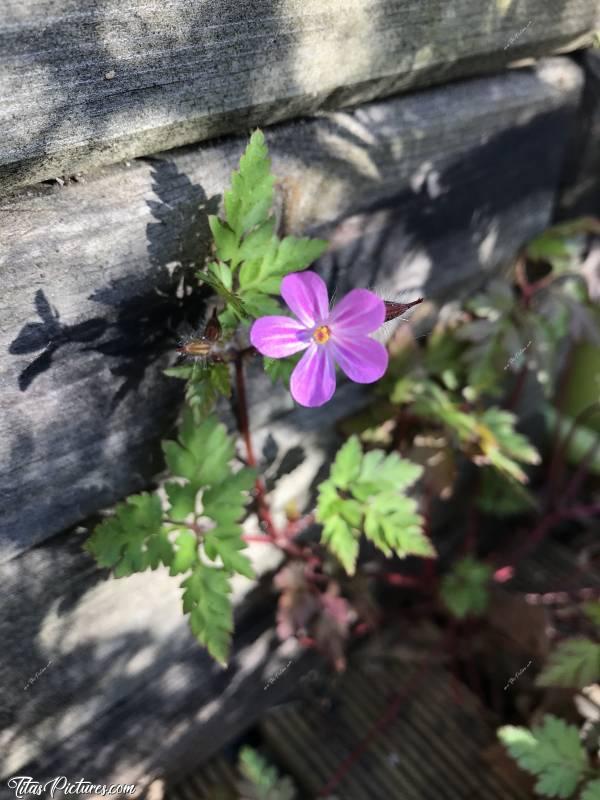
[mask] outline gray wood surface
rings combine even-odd
[[[486,3],[481,0],[257,0],[124,0],[3,0],[0,25],[0,191],[100,165],[314,112],[322,107],[335,108],[406,90],[499,69],[511,62],[567,50],[589,41],[597,10],[597,0],[500,0]]]
[[[589,50],[580,59],[585,78],[584,92],[568,148],[563,173],[563,181],[557,210],[559,218],[566,219],[584,215],[594,215],[600,218],[600,50]],[[600,31],[600,16],[598,23]]]
[[[0,320],[0,561],[6,560],[145,484],[161,463],[154,458],[160,433],[169,427],[178,408],[180,382],[162,377],[162,366],[173,360],[177,332],[203,308],[199,298],[177,298],[178,265],[200,264],[208,249],[206,210],[214,209],[245,144],[245,139],[233,139],[100,170],[84,182],[25,190],[0,205],[0,285],[4,302]],[[446,87],[275,128],[267,135],[279,184],[282,228],[296,232],[311,230],[332,240],[318,267],[338,295],[356,285],[376,286],[386,294],[450,299],[508,261],[523,242],[546,226],[552,207],[565,138],[581,89],[580,71],[566,58],[557,58],[538,67]],[[261,381],[251,393],[256,425],[291,405],[289,394],[275,393]]]

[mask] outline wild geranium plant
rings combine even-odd
[[[419,470],[395,456],[376,451],[364,455],[357,440],[341,451],[321,492],[318,518],[324,523],[322,543],[297,544],[295,537],[316,519],[312,513],[289,520],[282,530],[274,525],[263,478],[258,473],[249,422],[244,372],[247,358],[263,353],[265,370],[274,377],[291,377],[291,394],[298,403],[311,408],[330,401],[336,388],[336,362],[351,381],[373,383],[383,376],[389,360],[385,346],[370,337],[387,319],[400,314],[409,306],[385,302],[367,289],[353,289],[330,310],[326,286],[316,273],[304,270],[326,250],[325,240],[278,236],[272,207],[274,180],[263,134],[255,131],[224,196],[224,216],[208,219],[214,239],[214,258],[196,277],[216,292],[214,310],[203,331],[184,340],[178,350],[187,363],[171,368],[166,374],[187,380],[186,401],[176,439],[162,443],[168,475],[155,492],[132,495],[98,526],[86,545],[101,566],[111,568],[117,578],[164,565],[181,582],[183,607],[195,635],[219,663],[227,664],[233,627],[230,580],[234,575],[255,576],[245,550],[248,539],[277,545],[288,559],[275,582],[281,592],[279,629],[308,633],[340,664],[340,643],[357,617],[336,579],[325,574],[325,560],[339,558],[347,573],[353,573],[362,531],[385,553],[434,555],[434,549],[422,533],[415,502],[403,493],[418,478]],[[235,386],[236,417],[243,448],[213,412],[218,398],[231,396]],[[242,524],[252,515],[261,530],[243,535]],[[279,300],[281,296],[295,317],[285,316]],[[304,351],[296,366],[288,357]],[[337,494],[349,490],[351,500]]]
[[[373,336],[384,323],[401,316],[422,298],[405,304],[381,299],[364,288],[353,288],[331,308],[325,283],[311,266],[326,249],[326,241],[278,235],[273,208],[274,182],[264,136],[254,133],[224,196],[223,216],[209,219],[214,242],[213,259],[194,276],[213,293],[211,313],[203,330],[185,338],[178,349],[183,362],[167,370],[167,375],[186,380],[185,403],[176,435],[163,443],[166,471],[156,490],[127,497],[96,529],[86,545],[101,566],[111,568],[117,577],[165,566],[182,587],[183,610],[197,639],[221,665],[228,662],[233,628],[231,594],[233,576],[255,577],[246,549],[248,542],[274,545],[282,552],[282,564],[273,581],[278,594],[277,630],[281,638],[295,636],[302,644],[320,649],[338,669],[344,668],[346,640],[372,629],[381,619],[372,584],[409,588],[426,600],[429,613],[446,620],[453,637],[487,612],[492,582],[512,570],[513,554],[501,550],[483,555],[477,539],[481,516],[520,517],[528,527],[518,531],[517,551],[541,540],[557,521],[582,515],[582,507],[572,503],[573,487],[563,493],[567,504],[555,509],[550,503],[562,500],[553,466],[545,516],[536,520],[540,505],[528,487],[531,467],[542,469],[540,454],[517,428],[516,402],[527,376],[535,377],[550,395],[549,348],[564,337],[568,319],[560,315],[560,336],[549,324],[544,347],[539,346],[543,319],[553,320],[544,303],[561,303],[558,280],[531,283],[522,269],[514,287],[498,284],[442,317],[423,345],[408,336],[405,348],[394,346],[394,356]],[[318,489],[316,505],[302,511],[289,507],[284,524],[274,522],[267,485],[254,450],[245,381],[246,363],[260,355],[267,375],[288,385],[293,398],[308,411],[333,401],[338,377],[374,386],[374,402],[357,416],[339,422],[346,438]],[[460,471],[476,473],[463,517],[470,520],[460,558],[439,574],[431,535],[432,501],[452,498]],[[574,673],[588,675],[597,660],[597,649],[574,643],[558,655],[545,678]],[[216,414],[230,401],[234,407],[237,431],[229,431]],[[586,307],[567,302],[581,323]],[[535,339],[518,364],[511,356]],[[513,373],[517,384],[507,398],[506,378]]]

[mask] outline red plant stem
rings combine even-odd
[[[557,412],[553,450],[548,471],[547,484],[547,496],[546,507],[548,508],[556,494],[555,489],[563,474],[566,460],[565,454],[581,415],[577,416],[572,422],[571,426],[565,438],[561,442],[561,420],[560,416],[565,400],[565,394],[572,366],[572,360],[569,353],[566,364],[559,382],[559,390],[556,404]]]
[[[393,586],[407,588],[420,588],[425,590],[427,587],[424,583],[422,576],[409,576],[398,573],[382,573],[380,578],[383,582]]]
[[[254,453],[249,424],[248,411],[242,352],[237,354],[235,360],[235,372],[238,406],[238,427],[245,444],[248,465],[254,468],[257,466],[257,461]],[[271,511],[266,496],[266,489],[262,477],[257,477],[255,484],[255,493],[258,516],[268,536],[274,541],[277,537],[277,532],[272,517]]]
[[[414,695],[426,677],[431,666],[431,661],[427,664],[423,665],[414,671],[410,679],[401,692],[397,693],[386,711],[371,727],[367,733],[345,760],[343,760],[327,783],[318,793],[317,797],[325,797],[332,793],[333,789],[341,782],[352,766],[364,753],[368,748],[372,740],[393,721],[408,696]]]
[[[506,403],[506,408],[509,410],[514,410],[517,406],[524,388],[528,370],[526,365],[524,365],[520,368],[514,388],[509,398]]]
[[[507,566],[509,563],[513,565],[537,545],[541,543],[546,536],[553,527],[563,520],[581,517],[589,517],[600,514],[600,503],[587,506],[577,506],[566,509],[559,509],[552,513],[545,516],[529,534],[521,546],[516,548],[512,553],[505,556],[495,556],[492,553],[487,560],[494,562],[501,561],[503,566]]]
[[[588,468],[591,462],[600,448],[600,436],[598,436],[582,460],[574,475],[568,484],[564,493],[564,501],[574,498],[577,494],[578,490],[588,474]]]
[[[373,724],[351,753],[341,762],[335,772],[324,787],[319,792],[317,797],[325,797],[332,793],[333,789],[342,781],[353,765],[366,751],[376,736],[392,723],[407,699],[413,697],[424,681],[433,665],[434,656],[443,654],[446,648],[446,642],[441,642],[440,648],[436,648],[429,653],[426,659],[412,674],[400,692],[396,693],[384,714],[377,720]],[[446,635],[447,642],[450,631]]]
[[[290,539],[295,537],[301,533],[307,528],[315,523],[315,513],[309,513],[297,520],[289,521],[288,522],[283,532],[283,537]]]

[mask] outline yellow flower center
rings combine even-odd
[[[330,336],[330,330],[328,326],[324,325],[317,327],[313,335],[314,340],[319,344],[323,344],[329,340]]]

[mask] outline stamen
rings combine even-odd
[[[330,336],[330,330],[328,326],[324,325],[317,327],[313,335],[314,340],[319,344],[323,344],[329,340]]]

